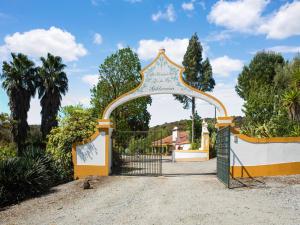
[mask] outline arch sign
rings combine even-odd
[[[142,81],[139,86],[127,93],[123,95],[116,99],[108,105],[104,112],[103,119],[109,119],[110,115],[114,109],[128,101],[132,100],[139,97],[160,94],[173,94],[184,95],[197,98],[205,101],[215,106],[220,114],[223,116],[227,116],[227,112],[225,106],[216,98],[206,93],[194,88],[190,86],[184,82],[182,76],[184,68],[176,64],[169,59],[166,55],[164,49],[161,49],[158,55],[151,64],[141,71]]]
[[[161,49],[155,59],[146,67],[141,71],[142,79],[141,83],[135,88],[127,93],[124,94],[111,102],[104,111],[103,118],[99,120],[97,132],[90,138],[80,143],[73,144],[73,153],[74,173],[75,179],[89,175],[102,175],[106,176],[110,174],[111,156],[111,141],[110,136],[113,128],[113,124],[110,120],[110,116],[114,109],[123,104],[129,101],[140,97],[159,94],[173,94],[184,95],[197,98],[205,101],[215,106],[221,116],[217,118],[217,127],[232,125],[233,118],[227,115],[227,110],[220,100],[211,95],[194,88],[185,83],[182,76],[184,71],[184,68],[171,61],[166,55],[164,49]]]

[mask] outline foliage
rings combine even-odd
[[[300,60],[298,56],[291,62],[285,62],[283,58],[280,54],[269,52],[259,52],[252,60],[249,65],[244,68],[238,79],[238,85],[235,87],[238,93],[245,101],[244,107],[245,119],[241,131],[243,133],[251,136],[262,137],[287,136],[292,136],[299,135],[298,129],[300,118],[300,81],[299,76],[300,72]]]
[[[153,151],[154,150],[152,144],[152,142],[156,140],[160,140],[160,137],[155,137],[157,136],[153,133],[149,133],[151,132],[147,133],[147,136],[141,135],[143,136],[136,136],[131,138],[129,142],[128,147],[126,150],[127,152],[125,153],[135,153],[139,152],[144,153],[149,153]]]
[[[195,140],[198,142],[192,142],[190,148],[192,150],[196,150],[200,148],[200,146],[199,139]]]
[[[204,91],[212,91],[215,85],[215,81],[212,74],[212,68],[208,58],[203,61],[202,54],[203,49],[196,33],[189,39],[189,44],[182,63],[185,69],[183,76],[184,81],[195,88]],[[196,125],[194,124],[195,118],[195,109],[196,107],[195,98],[186,96],[178,95],[174,95],[176,100],[182,103],[185,109],[192,108],[192,122],[191,137],[192,143],[197,136],[195,129]]]
[[[12,141],[11,131],[12,125],[11,121],[8,115],[9,114],[4,113],[0,113],[0,145],[5,145],[11,143]]]
[[[3,160],[17,156],[16,155],[16,148],[14,144],[13,143],[9,143],[11,144],[0,145],[0,161]]]
[[[46,144],[45,143],[44,138],[43,140],[42,134],[40,129],[40,125],[31,125],[29,126],[30,128],[28,134],[28,136],[26,142],[26,146],[33,146],[37,147],[42,148],[44,149]]]
[[[283,107],[287,110],[289,117],[292,121],[300,122],[300,55],[298,55],[291,61],[293,62],[288,63],[283,67],[281,67],[277,68],[277,73],[275,79],[274,77],[276,87],[280,90],[280,92],[282,95],[282,103]]]
[[[291,89],[286,91],[283,95],[282,100],[283,106],[286,107],[287,110],[289,114],[289,118],[294,121],[299,121],[300,123],[300,90],[295,88],[296,89]]]
[[[97,124],[96,120],[93,116],[92,111],[88,109],[84,109],[80,104],[76,106],[68,106],[63,108],[61,117],[59,119],[59,126],[52,129],[48,137],[47,150],[52,156],[58,169],[62,179],[67,180],[71,179],[73,174],[72,157],[71,152],[73,143],[79,142],[86,138],[90,137],[95,131],[95,128]]]
[[[3,160],[0,161],[0,200],[1,198],[0,206],[19,201],[30,196],[34,196],[48,191],[55,181],[55,173],[51,164],[51,159],[45,152],[40,149],[32,148],[26,150],[22,156],[15,157]]]
[[[18,151],[18,156],[22,155],[25,146],[24,145],[27,135],[28,126],[27,119],[27,114],[29,110],[31,97],[35,95],[35,78],[36,70],[32,61],[28,59],[28,57],[20,53],[16,54],[12,53],[12,62],[3,62],[1,78],[3,80],[2,85],[6,91],[9,98],[9,103],[11,114],[12,120],[14,121],[12,124],[12,129],[13,141],[16,143]]]
[[[179,130],[186,130],[188,126],[189,120],[185,119],[183,120],[172,122],[166,123],[149,128],[149,131],[153,131],[157,130],[161,132],[162,132],[162,137],[164,137],[168,136],[172,134],[172,131],[175,126],[178,127]]]
[[[194,118],[194,142],[198,144],[201,138],[202,128],[202,120],[196,110]],[[187,123],[187,129],[189,132],[189,134],[192,134],[193,125],[192,120],[193,122],[192,117]],[[191,135],[189,135],[190,142],[193,142]]]
[[[95,118],[96,117],[101,117],[108,104],[121,95],[129,91],[138,86],[141,81],[141,77],[139,73],[141,69],[141,65],[138,56],[129,48],[125,48],[118,51],[105,59],[104,63],[100,65],[99,72],[99,80],[97,85],[91,90],[92,96],[91,102]],[[142,97],[131,101],[118,107],[112,112],[112,117],[118,130],[148,130],[149,122],[151,117],[147,109],[147,105],[151,103],[151,96],[147,97]]]
[[[272,52],[267,52],[263,51],[257,53],[251,61],[249,65],[244,67],[238,78],[238,83],[236,87],[236,90],[240,97],[247,101],[252,97],[248,97],[258,88],[256,87],[261,87],[272,86],[274,78],[276,74],[276,68],[281,67],[285,64],[284,59],[280,54]]]
[[[215,126],[215,120],[212,119],[208,120],[206,118],[206,121],[208,124],[209,138],[210,136],[209,149],[210,149],[209,152],[210,155],[208,156],[211,158],[216,157],[216,149],[215,147],[217,135],[217,128]]]
[[[50,132],[53,127],[57,126],[57,114],[61,104],[62,95],[65,95],[68,90],[68,79],[66,74],[64,70],[66,66],[62,62],[62,58],[58,56],[54,56],[48,53],[47,58],[41,57],[42,66],[37,68],[37,72],[38,76],[37,83],[38,92],[42,109],[41,114],[42,118],[41,125],[41,132],[44,139]]]

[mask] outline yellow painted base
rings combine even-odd
[[[290,162],[292,163],[273,164],[269,165],[251,166],[232,166],[231,168],[231,172],[232,176],[236,178],[247,177],[271,176],[290,175],[296,174],[300,174],[300,162]]]
[[[79,179],[84,178],[88,176],[108,176],[109,174],[109,172],[106,166],[93,166],[83,165],[81,166],[77,165],[75,166],[74,167],[74,179]]]

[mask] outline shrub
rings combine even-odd
[[[47,137],[48,139],[47,148],[47,152],[50,153],[55,163],[56,168],[59,175],[62,180],[67,181],[71,180],[73,176],[72,153],[71,155],[72,147],[73,143],[82,141],[82,140],[91,136],[95,132],[95,128],[97,123],[90,110],[86,109],[79,105],[80,106],[72,106],[64,107],[62,111],[63,116],[59,117],[59,126],[52,129],[50,133]]]
[[[16,155],[16,148],[14,144],[7,144],[3,145],[0,145],[0,161],[3,160],[17,156]]]
[[[51,159],[43,150],[35,148],[29,148],[24,154],[23,156],[10,158],[0,161],[0,194],[1,200],[0,204],[1,206],[12,203],[17,202],[25,198],[43,193],[48,190],[56,181],[55,176],[55,171],[51,165]]]
[[[190,149],[192,150],[196,150],[199,149],[200,146],[199,139],[195,139],[196,142],[191,143]]]

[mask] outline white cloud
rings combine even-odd
[[[209,22],[221,26],[223,26],[228,29],[233,30],[239,31],[250,32],[260,21],[261,14],[269,2],[269,0],[249,0],[227,1],[220,0],[214,4],[208,16]]]
[[[124,0],[127,2],[134,4],[135,3],[139,3],[143,1],[141,0]]]
[[[99,4],[99,3],[107,1],[105,0],[91,0],[91,4],[94,6],[98,6]]]
[[[166,8],[166,10],[164,12],[160,10],[157,13],[153,14],[152,15],[152,19],[153,21],[166,20],[170,22],[174,22],[176,18],[176,15],[173,4],[169,4]]]
[[[99,75],[97,74],[89,74],[91,75],[86,75],[82,77],[82,81],[90,85],[91,86],[93,86],[97,84],[98,82]]]
[[[278,45],[280,46],[275,46],[264,49],[264,50],[277,52],[284,53],[300,53],[300,46],[294,46]],[[252,53],[251,51],[251,54],[255,54],[259,51],[253,51]],[[262,50],[258,50],[260,51]]]
[[[244,65],[242,61],[238,59],[232,59],[226,55],[218,58],[216,58],[211,60],[212,70],[213,68],[213,73],[218,76],[224,77],[228,77],[231,73],[236,72],[238,72],[242,70],[243,66]]]
[[[190,1],[192,2],[183,2],[181,6],[183,10],[188,11],[193,11],[194,9],[194,4],[195,0]]]
[[[211,11],[207,17],[209,22],[217,25],[222,26],[231,31],[244,32],[251,34],[265,34],[268,39],[282,39],[297,35],[300,35],[300,1],[296,0],[290,3],[286,3],[278,9],[266,15],[262,15],[262,14],[271,0],[246,0],[228,1],[220,0],[212,6]]]
[[[126,47],[122,44],[124,43],[119,42],[118,44],[117,42],[117,47],[119,50],[124,48]]]
[[[264,18],[264,22],[259,28],[259,32],[267,34],[267,38],[278,39],[283,39],[292,36],[296,35],[300,35],[300,1],[295,1],[291,3],[287,3],[281,7],[278,11],[274,13],[270,16],[265,19]]]
[[[227,40],[231,38],[231,34],[227,30],[223,30],[225,31],[210,33],[205,39],[205,41],[210,42],[216,41],[218,42]]]
[[[227,84],[217,83],[212,93],[211,94],[219,99],[225,106],[228,112],[228,115],[236,116],[241,115],[243,115],[242,108],[244,101],[238,95],[235,90],[235,84]]]
[[[70,33],[66,31],[59,28],[54,27],[50,27],[48,30],[44,29],[36,29],[28,31],[23,33],[17,32],[11,35],[6,36],[4,40],[5,44],[0,47],[0,56],[3,55],[8,52],[20,52],[28,55],[34,57],[38,57],[45,56],[49,52],[55,55],[61,56],[65,61],[76,61],[81,57],[87,54],[87,51],[82,44],[76,42],[75,37]]]
[[[98,33],[96,33],[94,34],[93,43],[98,45],[102,44],[103,40],[102,35]]]
[[[172,60],[179,64],[181,64],[189,42],[189,38],[178,39],[174,39],[166,38],[162,41],[150,39],[146,40],[140,40],[137,52],[141,60],[149,60],[154,58],[158,53],[159,49],[165,48],[166,52],[166,53],[170,58]]]

